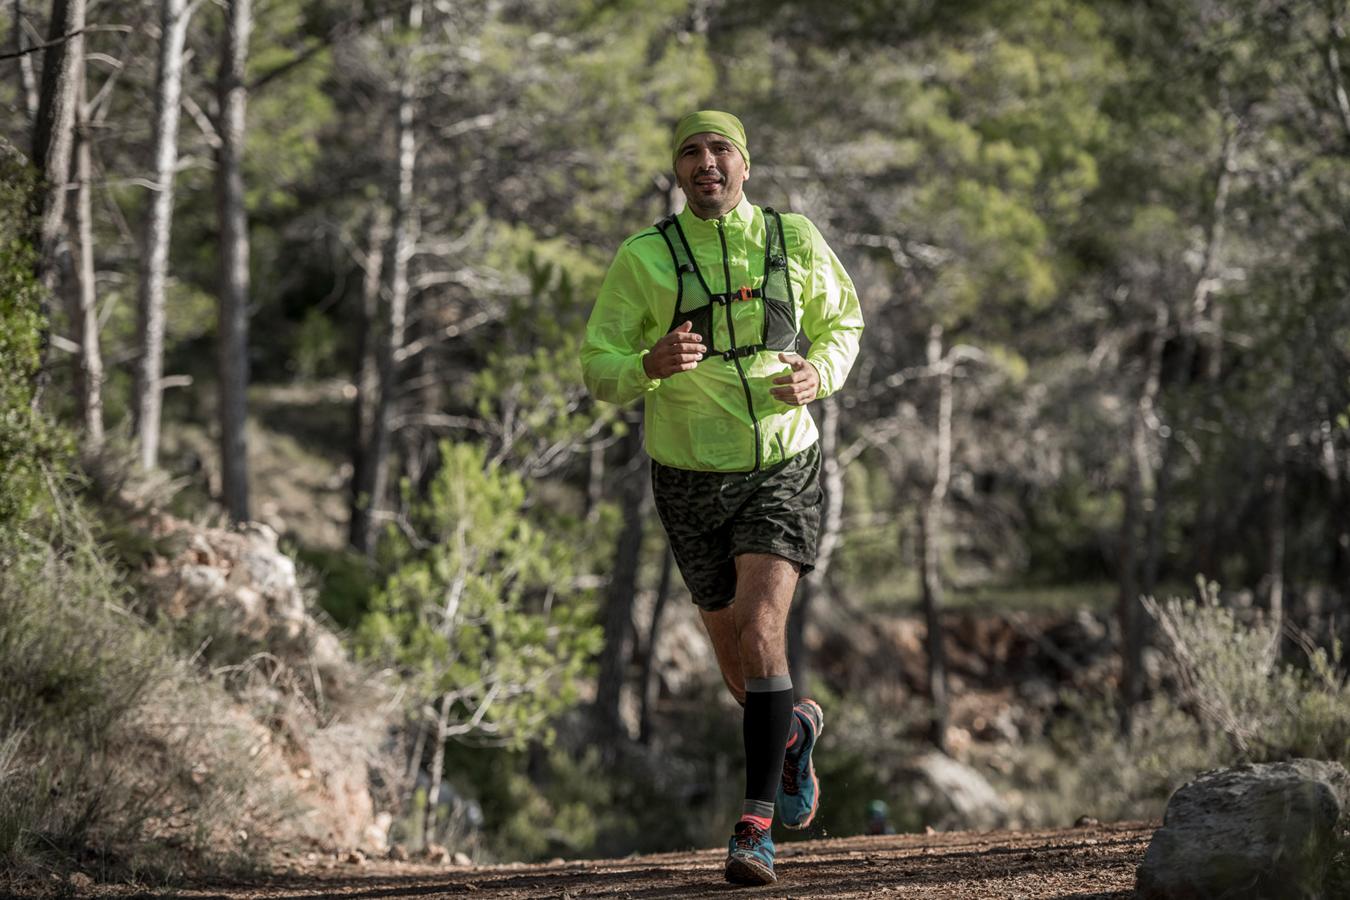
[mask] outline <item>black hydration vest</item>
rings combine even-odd
[[[750,356],[762,350],[796,351],[797,330],[792,289],[789,277],[785,238],[780,214],[771,208],[763,207],[763,214],[766,232],[764,280],[761,287],[726,293],[713,293],[693,259],[693,255],[676,216],[670,215],[658,222],[656,227],[666,241],[676,268],[678,283],[673,319],[667,331],[672,331],[685,321],[691,321],[693,332],[703,336],[709,358],[716,354],[729,361]],[[764,330],[752,344],[719,349],[713,345],[713,306],[761,298],[764,312]]]

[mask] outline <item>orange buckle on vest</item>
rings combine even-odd
[[[752,299],[751,289],[747,286],[742,286],[739,290],[739,299],[743,301],[748,301]]]

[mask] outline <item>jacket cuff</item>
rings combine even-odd
[[[651,351],[643,349],[634,360],[635,368],[632,375],[632,381],[635,393],[639,395],[654,390],[660,386],[662,380],[650,378],[645,371],[644,358]]]

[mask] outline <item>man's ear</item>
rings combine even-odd
[[[747,182],[750,178],[750,168],[747,162],[745,174],[743,180]]]

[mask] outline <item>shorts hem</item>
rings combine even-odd
[[[748,553],[752,553],[774,555],[797,564],[800,568],[799,577],[803,577],[815,569],[815,555],[802,548],[778,545],[761,547],[751,546],[737,546],[733,551],[733,557]]]
[[[702,611],[711,613],[720,611],[729,607],[733,604],[735,598],[734,594],[725,598],[703,603],[699,598],[695,597],[691,594],[691,598],[694,605]]]

